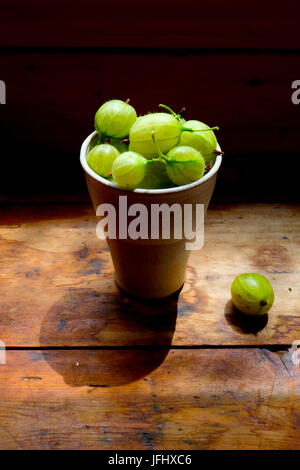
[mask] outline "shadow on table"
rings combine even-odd
[[[42,348],[53,347],[61,349],[47,350],[42,351],[45,359],[56,372],[63,376],[66,383],[72,386],[79,386],[88,385],[92,387],[101,387],[116,386],[132,382],[147,375],[161,364],[167,355],[171,345],[176,323],[177,313],[177,304],[179,292],[165,299],[153,301],[146,301],[135,299],[117,290],[112,293],[105,293],[97,292],[91,289],[70,289],[67,294],[54,304],[44,317],[40,333],[40,344]]]
[[[255,334],[262,330],[267,325],[268,321],[268,314],[256,317],[243,314],[238,310],[236,308],[233,304],[231,300],[226,303],[224,314],[227,322],[233,329],[239,333],[246,334]]]

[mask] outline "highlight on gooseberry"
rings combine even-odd
[[[129,103],[119,100],[110,100],[103,104],[98,110],[95,115],[95,127],[101,139],[101,143],[106,138],[120,139],[127,136],[131,127],[137,119],[136,111]]]
[[[118,150],[113,146],[109,144],[100,144],[102,145],[97,145],[92,148],[89,153],[87,159],[87,163],[92,170],[97,174],[105,178],[111,176],[113,163],[120,154]]]
[[[159,156],[166,164],[166,172],[170,180],[177,185],[186,185],[198,180],[204,175],[205,167],[205,161],[201,153],[192,147],[186,146],[174,146],[165,156],[161,151],[156,141],[155,133],[153,131],[152,136],[153,142]]]
[[[274,292],[271,284],[267,278],[260,274],[256,273],[244,273],[237,276],[232,283],[231,292],[232,302],[239,311],[247,315],[258,316],[266,314],[272,306],[274,301]]]
[[[145,176],[146,171],[146,167],[148,162],[143,156],[135,152],[130,151],[120,154],[114,162],[112,168],[112,173],[113,179],[118,186],[125,189],[136,189],[143,180]]]

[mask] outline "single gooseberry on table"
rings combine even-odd
[[[258,316],[266,314],[272,306],[274,301],[274,292],[271,284],[267,278],[260,274],[256,273],[244,273],[237,276],[232,283],[231,290],[232,301],[235,307],[241,312],[247,315]]]

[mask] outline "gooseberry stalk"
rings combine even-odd
[[[195,132],[211,131],[215,130],[219,130],[219,128],[220,127],[216,126],[210,128],[202,129],[196,131],[193,129],[183,126],[182,127],[182,131]],[[177,114],[169,107],[163,104],[159,104],[159,108],[160,107],[168,111],[181,123],[180,121],[182,117],[182,114]],[[185,108],[182,109],[185,111]]]
[[[163,154],[158,146],[155,136],[155,132],[153,130],[152,132],[152,139],[157,152],[159,156],[159,157],[152,159],[153,160],[158,160],[166,162],[167,160],[164,154]]]
[[[158,146],[157,141],[156,143],[155,133],[156,132],[152,131],[152,139],[158,154],[159,154],[159,158],[155,158],[151,161],[156,160],[156,161],[158,160],[163,161],[167,163],[172,165],[173,164],[180,163],[181,165],[182,161],[173,160],[169,160],[161,151]],[[194,163],[194,161],[192,160],[186,160],[185,159],[184,164]]]
[[[156,141],[154,130],[151,135],[155,149],[159,156],[156,160],[165,161],[167,175],[172,182],[177,185],[183,185],[191,183],[199,179],[203,176],[205,169],[205,162],[201,153],[192,147],[184,146],[176,146],[169,150],[166,156],[161,151]]]
[[[169,112],[179,121],[181,117],[182,117],[180,113],[176,114],[171,108],[163,104],[159,104],[159,108],[160,107],[168,111]]]

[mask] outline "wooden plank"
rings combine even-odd
[[[300,449],[300,381],[299,366],[293,366],[287,353],[279,354],[262,349],[215,350],[82,351],[7,351],[7,365],[0,365],[0,449],[212,449]]]
[[[219,48],[299,48],[299,39],[297,33],[298,24],[296,12],[298,5],[296,1],[291,1],[288,8],[284,8],[280,1],[262,2],[255,0],[243,3],[233,0],[224,3],[220,0],[216,0],[205,3],[194,2],[184,6],[179,0],[166,0],[162,3],[158,0],[146,1],[142,5],[136,0],[131,0],[125,3],[120,0],[105,3],[92,0],[82,1],[66,0],[62,2],[57,0],[40,2],[33,0],[25,3],[20,0],[3,0],[2,5],[0,28],[0,43],[6,46],[89,46],[112,47],[163,47],[180,48],[184,47]]]
[[[82,53],[76,54],[26,53],[22,54],[5,54],[1,56],[1,79],[6,82],[7,94],[7,105],[1,107],[1,118],[6,129],[11,129],[18,110],[20,118],[14,136],[27,142],[34,138],[37,144],[47,141],[52,151],[59,145],[58,152],[77,151],[79,144],[93,128],[94,114],[103,101],[113,98],[125,99],[129,96],[139,115],[157,110],[159,102],[166,103],[178,111],[186,105],[186,119],[199,119],[214,125],[218,124],[221,129],[219,133],[221,144],[229,151],[294,151],[298,150],[296,136],[299,131],[298,106],[291,104],[292,82],[297,78],[296,73],[300,55],[260,54],[190,54],[186,55],[154,54],[120,54]]]
[[[184,104],[187,108],[186,117],[199,119],[214,125],[219,124],[218,139],[226,155],[218,189],[218,200],[299,201],[299,194],[297,181],[300,158],[299,151],[299,107],[291,103],[291,83],[295,80],[299,59],[298,55],[271,55],[193,54],[185,56],[128,54],[9,54],[1,57],[1,79],[7,83],[7,104],[0,107],[0,125],[3,130],[1,149],[6,158],[2,159],[2,172],[14,175],[13,185],[11,178],[4,178],[0,190],[2,200],[34,194],[37,201],[42,194],[52,194],[57,200],[57,194],[77,194],[85,191],[85,184],[77,157],[81,143],[92,130],[94,113],[102,102],[113,97],[125,98],[130,97],[139,114],[156,109],[160,101],[170,105],[179,111]],[[294,169],[287,178],[281,178],[287,162],[293,162]]]
[[[89,205],[2,207],[0,238],[1,255],[0,264],[0,338],[9,346],[91,346],[182,345],[186,346],[203,345],[239,345],[290,344],[300,337],[299,283],[300,229],[300,207],[295,205],[222,205],[210,206],[206,221],[205,247],[191,256],[185,284],[177,302],[176,297],[152,303],[135,300],[121,294],[113,283],[113,268],[105,243],[98,240],[95,235],[96,219]],[[259,272],[267,276],[274,286],[276,300],[268,318],[263,318],[258,321],[247,321],[234,313],[230,301],[230,285],[235,276],[242,272]]]

